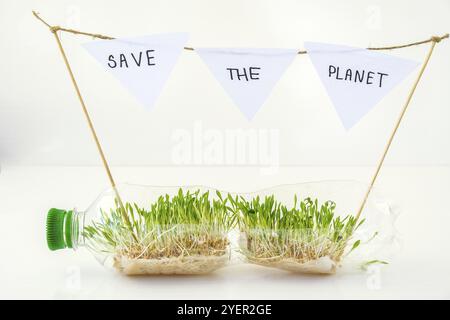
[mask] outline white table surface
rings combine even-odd
[[[236,264],[206,276],[146,277],[128,277],[106,270],[86,251],[63,250],[51,253],[47,248],[45,237],[45,220],[47,211],[50,207],[73,208],[86,208],[108,184],[101,167],[3,167],[0,174],[0,298],[75,299],[127,298],[136,299],[281,299],[344,298],[450,298],[450,208],[448,201],[450,194],[450,167],[384,167],[376,186],[400,207],[402,211],[397,224],[403,243],[403,249],[389,265],[380,269],[375,273],[338,273],[332,276],[308,276],[243,264]],[[273,175],[261,175],[259,168],[138,167],[117,167],[113,169],[117,181],[159,185],[176,185],[197,184],[208,185],[227,190],[246,191],[281,184],[327,179],[352,179],[367,182],[374,169],[370,167],[293,167],[281,168]]]

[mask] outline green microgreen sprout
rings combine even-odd
[[[180,188],[177,194],[173,196],[165,195],[160,197],[146,209],[134,204],[127,203],[123,206],[117,206],[109,212],[101,211],[101,222],[85,228],[84,235],[88,244],[94,251],[108,253],[112,253],[134,259],[156,259],[166,257],[172,257],[202,255],[222,255],[226,252],[229,242],[226,234],[235,226],[235,218],[229,214],[227,206],[227,198],[223,199],[221,193],[216,191],[217,199],[211,199],[209,191],[202,193],[198,190],[193,192],[189,191],[185,192]],[[124,210],[131,223],[131,231],[124,220]]]
[[[381,260],[371,260],[362,264],[361,267],[362,270],[366,271],[368,270],[370,266],[375,265],[385,265],[389,264],[388,262]]]
[[[354,232],[365,220],[358,221],[353,215],[339,216],[335,213],[336,204],[330,200],[320,204],[317,199],[307,198],[301,201],[295,196],[293,205],[289,207],[276,200],[274,195],[262,197],[256,196],[248,200],[242,196],[222,195],[218,190],[213,198],[209,192],[187,191],[180,189],[176,195],[162,195],[147,208],[142,208],[136,204],[126,203],[122,206],[117,205],[109,211],[102,211],[100,221],[85,228],[84,236],[89,247],[98,252],[111,253],[131,259],[155,259],[191,256],[220,256],[225,254],[229,246],[228,233],[237,226],[245,237],[246,243],[240,247],[250,261],[290,259],[301,264],[321,258],[326,257],[337,263],[360,245],[362,241],[353,239]],[[124,219],[124,215],[129,219],[129,225]]]
[[[244,253],[250,260],[278,261],[284,259],[292,259],[299,263],[303,263],[324,257],[328,257],[335,262],[339,262],[347,247],[351,245],[350,249],[349,253],[357,248],[360,244],[359,239],[352,243],[352,237],[355,231],[365,220],[357,221],[355,217],[349,215],[342,217],[335,214],[336,204],[330,200],[321,204],[315,199],[307,198],[300,202],[295,195],[293,207],[288,207],[276,200],[274,195],[262,197],[258,196],[248,200],[241,196],[229,196],[230,208],[237,217],[238,226],[247,239],[242,248]]]

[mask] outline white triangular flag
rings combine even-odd
[[[84,48],[102,65],[108,70],[143,104],[148,107],[152,106],[157,98],[170,74],[188,38],[188,34],[184,33],[170,33],[166,34],[151,35],[138,37],[95,41],[83,44]]]
[[[354,125],[365,115],[386,95],[410,73],[418,66],[417,62],[370,50],[339,45],[311,42],[306,42],[305,47],[310,58],[345,128],[349,129]]]
[[[297,49],[268,49],[216,48],[197,48],[196,51],[235,103],[250,121],[264,103],[271,91],[286,69],[290,65],[297,53]]]

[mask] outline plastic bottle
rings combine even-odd
[[[202,187],[156,187],[132,185],[123,185],[103,192],[86,211],[50,209],[47,218],[47,235],[48,247],[52,250],[86,248],[92,252],[99,262],[128,275],[145,274],[201,274],[211,272],[225,266],[229,262],[231,254],[230,230],[240,231],[237,243],[239,253],[250,263],[302,273],[335,273],[338,267],[347,264],[360,267],[364,263],[383,262],[397,250],[398,244],[394,224],[397,214],[390,204],[373,191],[365,207],[363,219],[358,222],[358,227],[348,229],[350,217],[358,208],[359,202],[368,186],[354,181],[320,181],[274,187],[251,193],[220,193],[214,189]]]
[[[230,250],[227,234],[232,224],[227,210],[222,206],[216,191],[198,187],[186,188],[167,188],[130,185],[121,185],[116,190],[110,189],[102,193],[86,211],[73,210],[49,209],[47,216],[47,242],[50,250],[86,248],[92,252],[99,262],[128,275],[143,274],[199,274],[211,272],[225,265],[229,259]]]

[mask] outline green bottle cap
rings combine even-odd
[[[48,247],[51,251],[67,248],[73,248],[73,222],[72,218],[73,214],[73,211],[68,211],[60,209],[51,208],[48,212],[47,217],[46,227],[47,241]]]

